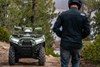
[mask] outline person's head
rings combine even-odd
[[[68,4],[69,8],[73,8],[74,7],[80,9],[82,5],[82,1],[80,0],[69,0]]]

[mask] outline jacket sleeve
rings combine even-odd
[[[55,23],[53,28],[53,32],[55,32],[57,36],[61,37],[61,29],[60,31],[61,23],[61,15],[59,15]]]
[[[88,17],[84,17],[83,27],[82,32],[82,39],[86,38],[90,33],[90,23],[87,18]]]

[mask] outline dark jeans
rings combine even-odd
[[[66,50],[62,48],[60,48],[61,54],[61,67],[68,67],[69,61],[71,57],[71,59],[72,67],[79,67],[80,59],[79,52],[80,50],[79,49],[67,50]]]

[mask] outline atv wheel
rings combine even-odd
[[[12,46],[11,48],[10,46],[9,51],[9,65],[14,65],[15,63],[15,52]]]
[[[41,47],[39,52],[39,56],[38,60],[40,61],[38,61],[39,65],[44,66],[45,64],[45,51],[44,47]]]

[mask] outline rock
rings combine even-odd
[[[0,49],[5,50],[8,50],[9,48],[9,44],[8,44],[4,42],[0,42]],[[0,50],[0,51],[1,51],[2,50]]]

